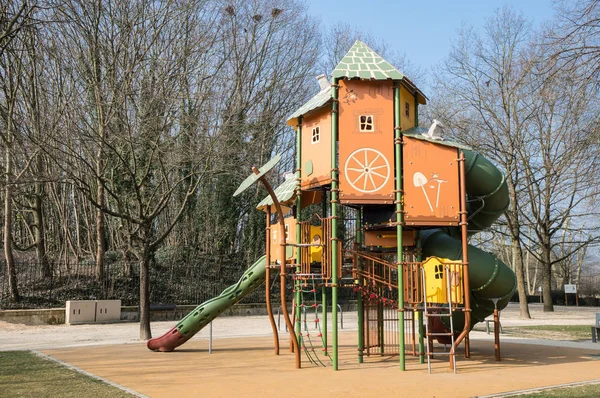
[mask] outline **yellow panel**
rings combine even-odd
[[[415,123],[415,100],[413,95],[403,86],[401,86],[400,95],[400,101],[401,123],[402,130],[406,130],[416,126]]]
[[[428,303],[447,304],[451,298],[452,304],[462,304],[464,300],[462,275],[462,263],[442,258],[434,257],[430,257],[422,264],[425,275],[425,289]],[[448,276],[451,278],[450,283],[450,294],[448,294]]]
[[[310,226],[311,234],[311,242],[309,243],[316,244],[321,244],[323,240],[323,230],[321,226]],[[310,247],[310,261],[311,263],[315,262],[320,263],[322,259],[322,247]]]

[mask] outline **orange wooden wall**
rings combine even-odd
[[[301,185],[302,189],[312,188],[331,183],[331,109],[326,107],[314,113],[304,117],[302,127],[302,139],[301,146],[302,150],[301,171]],[[312,137],[313,129],[319,127],[319,142],[313,142]],[[312,173],[310,169],[312,166]]]
[[[405,214],[404,219],[407,225],[457,225],[459,220],[459,171],[457,159],[458,155],[458,149],[408,137],[404,137],[403,153],[404,185],[404,208]]]
[[[394,199],[394,151],[393,108],[393,86],[391,81],[340,80],[339,103],[339,158],[340,180],[340,197],[341,203],[369,203],[392,204]],[[373,126],[373,132],[360,132],[360,116],[372,116]]]

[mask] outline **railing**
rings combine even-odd
[[[354,271],[354,278],[357,279],[361,277],[371,283],[377,283],[392,288],[398,288],[398,268],[396,264],[382,259],[374,255],[352,250],[353,251],[346,251],[353,255],[353,262],[355,266]]]

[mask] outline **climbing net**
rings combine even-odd
[[[298,338],[308,360],[313,364],[317,366],[326,366],[321,359],[313,341],[308,325],[307,313],[312,310],[315,316],[314,321],[317,333],[316,337],[321,339],[321,349],[323,358],[328,358],[331,362],[331,357],[327,349],[326,342],[326,336],[323,335],[319,318],[318,313],[317,294],[317,287],[314,279],[297,281],[295,292],[299,293],[299,313],[295,315],[296,330],[299,330]],[[312,296],[312,301],[305,301],[305,295]],[[301,329],[304,324],[304,331]]]

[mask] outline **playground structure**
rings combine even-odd
[[[455,355],[460,344],[464,342],[465,356],[469,357],[469,333],[473,326],[507,304],[516,287],[516,279],[510,268],[492,255],[468,244],[468,237],[491,226],[510,203],[503,173],[471,148],[440,138],[436,122],[429,130],[418,127],[418,106],[426,104],[426,97],[412,82],[362,42],[357,41],[334,70],[332,84],[323,75],[318,79],[322,90],[288,118],[288,124],[296,129],[296,173],[273,191],[264,176],[278,162],[278,156],[257,170],[241,185],[236,194],[260,180],[271,194],[256,206],[266,213],[266,255],[249,268],[235,285],[229,287],[219,296],[200,305],[163,336],[148,341],[148,349],[172,352],[224,311],[265,282],[267,309],[273,332],[275,354],[279,353],[279,338],[270,297],[273,272],[280,272],[281,305],[297,367],[301,367],[301,352],[315,365],[330,360],[334,370],[338,370],[338,294],[340,289],[353,289],[356,293],[358,308],[358,361],[362,362],[365,356],[398,355],[401,370],[405,370],[407,354],[429,362],[433,356],[433,340],[450,345],[449,350],[434,355],[448,355],[450,366],[456,371]],[[307,307],[316,310],[319,306],[323,312],[319,324],[318,343],[301,330]],[[328,326],[327,309],[331,300],[332,323]],[[292,286],[292,292],[286,293],[286,283]]]

